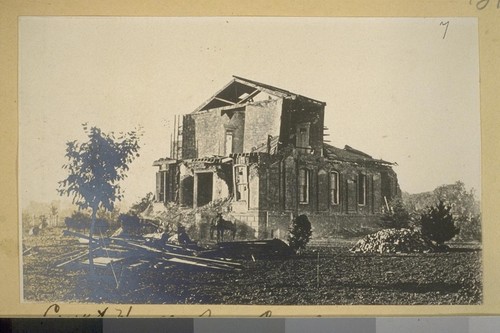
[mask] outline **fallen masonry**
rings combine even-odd
[[[350,250],[352,253],[422,253],[435,252],[439,250],[439,247],[435,245],[432,241],[427,238],[417,229],[384,229],[372,234],[367,235],[358,241]]]

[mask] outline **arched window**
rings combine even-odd
[[[298,184],[299,196],[299,203],[302,204],[307,204],[309,201],[309,191],[310,177],[310,173],[308,169],[302,168],[300,169],[299,170]]]

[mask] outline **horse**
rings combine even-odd
[[[217,231],[217,242],[223,242],[224,240],[224,234],[226,230],[230,231],[232,236],[233,241],[235,239],[236,231],[236,223],[234,223],[230,221],[223,218],[221,213],[217,213],[216,217],[213,219],[210,228],[210,236],[212,240],[213,238],[214,231]]]

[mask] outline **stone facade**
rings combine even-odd
[[[179,141],[176,145],[181,153],[176,152],[171,157],[158,160],[154,165],[159,167],[157,175],[157,201],[174,202],[186,207],[196,208],[217,200],[231,198],[226,217],[246,224],[254,230],[255,236],[261,238],[286,237],[291,218],[298,214],[306,214],[312,223],[316,236],[326,236],[347,227],[367,227],[373,225],[388,202],[400,194],[396,173],[392,169],[392,163],[375,159],[364,153],[348,146],[342,149],[324,143],[324,112],[326,104],[285,90],[242,78],[235,77],[231,82],[191,114],[183,115]]]

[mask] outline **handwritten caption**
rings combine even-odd
[[[108,306],[103,308],[97,309],[95,313],[86,313],[78,315],[64,315],[59,304],[54,303],[49,306],[44,312],[43,317],[78,317],[89,318],[93,317],[102,318],[106,317],[110,318],[117,317],[128,317],[132,314],[133,306],[129,306],[129,307],[125,309],[119,308],[111,308]],[[212,311],[209,307],[197,317],[212,317]],[[257,315],[257,317],[272,317],[272,313],[271,309]],[[168,317],[172,318],[176,315],[163,315],[162,317]]]
[[[492,7],[494,6],[495,1],[487,0],[469,0],[469,4],[472,5],[473,5],[479,10],[483,10],[489,7]],[[496,5],[496,9],[500,9],[500,0],[496,0]],[[490,3],[494,3],[491,6],[490,5]]]

